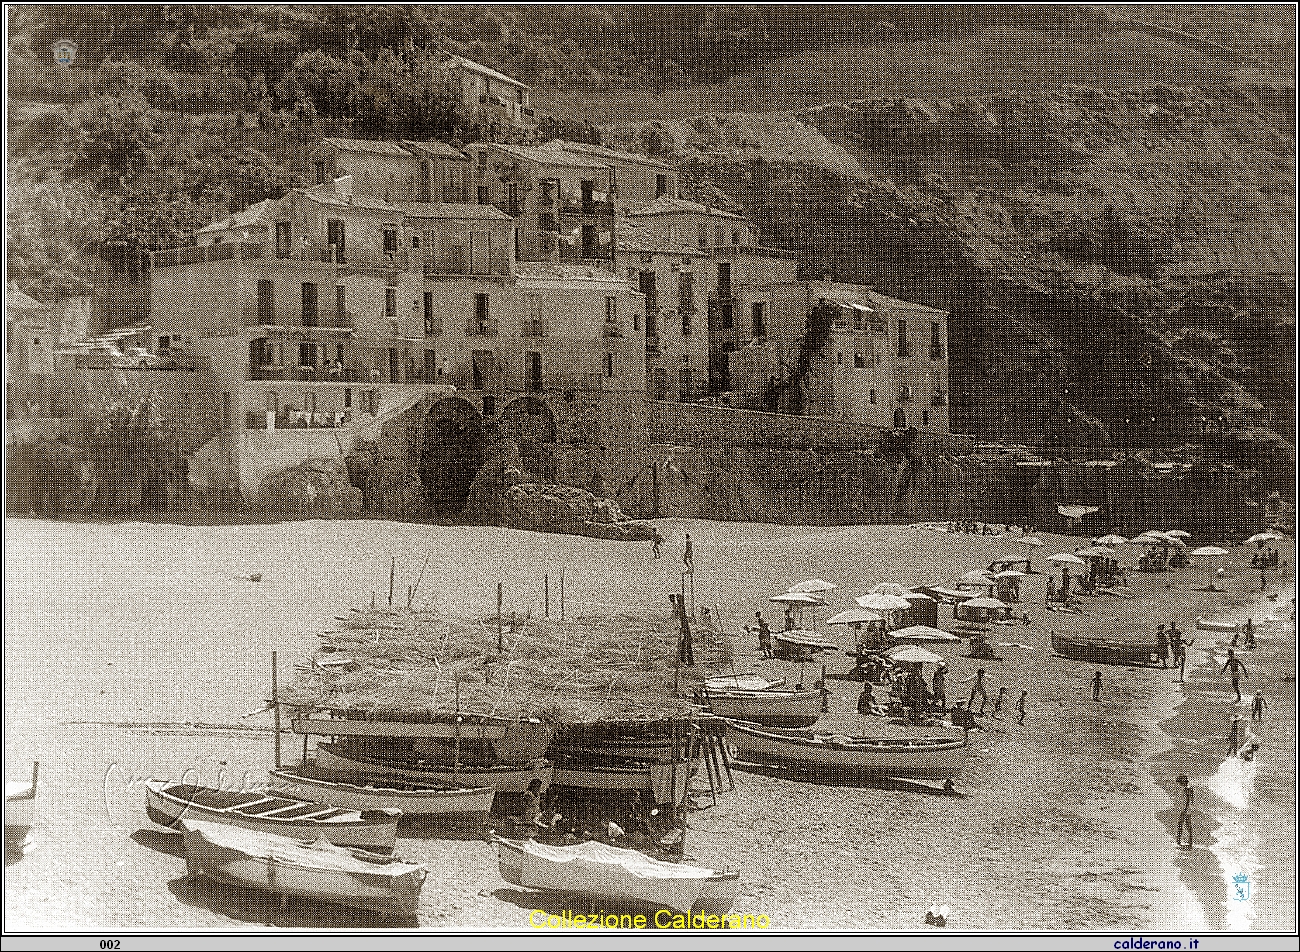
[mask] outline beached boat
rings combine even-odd
[[[1196,620],[1196,626],[1198,630],[1232,632],[1240,632],[1244,627],[1242,623],[1225,621],[1221,622],[1217,621],[1210,621],[1198,616]]]
[[[704,688],[709,691],[764,691],[780,688],[786,684],[785,678],[770,679],[762,675],[755,674],[720,675],[707,678],[704,683]]]
[[[758,692],[742,691],[708,692],[707,697],[711,712],[723,718],[748,721],[758,724],[772,726],[806,727],[815,723],[822,713],[822,692],[818,690],[808,691],[764,691]]]
[[[694,765],[686,762],[671,763],[615,764],[593,764],[576,761],[560,761],[555,764],[553,783],[558,786],[598,790],[636,790],[649,792],[654,803],[680,803],[685,800],[688,784]]]
[[[218,882],[267,890],[280,895],[306,897],[400,917],[415,916],[427,868],[391,856],[354,848],[346,848],[321,840],[310,842],[268,833],[188,819],[182,823],[187,870],[190,876],[201,875]]]
[[[151,821],[174,830],[183,821],[194,820],[218,823],[301,839],[325,839],[339,846],[353,846],[382,851],[392,851],[401,810],[387,809],[356,811],[280,795],[272,791],[229,791],[188,784],[175,784],[162,780],[148,780],[146,784],[146,810]]]
[[[774,655],[778,658],[793,660],[810,659],[819,652],[839,651],[839,645],[816,638],[809,632],[803,631],[773,633]]]
[[[472,788],[425,785],[391,780],[378,784],[364,775],[342,773],[324,770],[310,759],[298,767],[269,770],[272,787],[301,798],[323,802],[337,807],[357,810],[398,809],[405,815],[435,815],[466,814],[490,811],[495,793],[491,787]]]
[[[854,737],[799,730],[773,730],[728,720],[727,739],[734,745],[737,759],[761,763],[778,763],[797,767],[814,774],[837,775],[868,775],[949,779],[960,774],[970,750],[963,739],[955,737]]]
[[[512,720],[475,715],[465,715],[459,720],[373,719],[349,712],[340,712],[343,716],[295,717],[290,724],[296,733],[339,738],[364,738],[376,756],[391,760],[412,759],[453,764],[484,766],[509,765],[522,766],[544,758],[554,735],[554,726],[533,719]]]
[[[641,853],[592,841],[568,846],[553,846],[532,841],[498,839],[500,874],[507,882],[520,887],[592,899],[611,906],[617,904],[708,915],[725,915],[731,908],[740,888],[739,874],[656,860]]]
[[[5,782],[4,824],[6,828],[28,828],[34,825],[39,772],[39,762],[34,762],[31,779],[27,781]]]
[[[1056,653],[1065,657],[1092,663],[1123,665],[1153,665],[1161,660],[1156,642],[1128,642],[1109,639],[1062,635],[1054,632],[1052,636],[1052,647]]]
[[[398,779],[439,786],[487,787],[502,793],[524,793],[534,779],[540,781],[544,792],[552,782],[553,768],[549,762],[540,760],[524,766],[463,767],[458,771],[448,766],[416,760],[390,760],[366,755],[332,743],[323,742],[316,745],[316,762],[322,769],[367,776],[379,779]]]

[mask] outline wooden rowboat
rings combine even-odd
[[[290,722],[295,733],[338,738],[365,738],[372,749],[385,759],[410,759],[441,760],[450,766],[458,760],[461,765],[487,766],[506,765],[522,766],[544,758],[554,736],[554,726],[534,720],[511,720],[481,716],[464,716],[461,721],[373,720],[354,715],[333,717],[297,717]]]
[[[325,770],[309,759],[298,767],[269,770],[272,787],[300,798],[319,801],[338,807],[357,810],[398,809],[405,815],[435,815],[466,814],[490,811],[495,793],[491,787],[473,788],[433,786],[390,780],[378,785],[364,775],[342,773]]]
[[[707,697],[711,712],[723,718],[741,720],[771,726],[805,727],[814,724],[822,712],[822,691],[815,691],[708,692]]]
[[[771,690],[783,687],[786,683],[785,678],[770,679],[762,675],[756,674],[722,675],[715,676],[705,679],[704,688],[709,691],[762,691]]]
[[[839,646],[832,642],[823,641],[812,636],[810,632],[800,630],[777,633],[773,633],[774,653],[775,657],[791,660],[809,660],[819,652],[839,651]]]
[[[727,738],[735,746],[737,759],[763,763],[778,763],[798,767],[812,774],[829,775],[874,775],[878,776],[949,779],[958,776],[962,771],[969,749],[964,739],[956,737],[854,737],[797,730],[770,730],[751,724],[727,721]]]
[[[1219,622],[1206,620],[1198,616],[1196,622],[1197,629],[1211,631],[1238,632],[1242,630],[1243,624],[1235,622]]]
[[[725,915],[731,908],[740,888],[738,872],[719,872],[691,865],[667,863],[638,852],[593,841],[569,846],[552,846],[532,841],[497,839],[501,877],[515,886],[590,899],[609,905],[624,905],[707,915]]]
[[[401,811],[396,809],[348,810],[265,791],[228,791],[188,784],[173,784],[163,780],[148,780],[146,785],[146,809],[150,820],[164,827],[176,829],[182,821],[193,820],[212,822],[301,839],[323,838],[339,846],[353,846],[387,852],[393,849]]]
[[[30,781],[5,782],[4,824],[6,828],[29,828],[35,824],[36,801],[39,772],[39,762],[34,762]]]
[[[553,769],[549,761],[539,760],[523,766],[463,767],[458,771],[444,764],[419,761],[381,759],[352,751],[333,743],[323,742],[316,745],[316,762],[322,769],[381,779],[397,779],[438,786],[464,786],[474,788],[489,788],[501,793],[523,793],[534,779],[540,781],[543,792],[552,782]]]
[[[428,868],[409,863],[394,857],[320,841],[304,842],[293,838],[225,825],[187,819],[182,824],[187,872],[192,876],[201,875],[218,882],[263,889],[285,896],[301,896],[400,917],[414,917]]]
[[[1055,652],[1065,657],[1094,663],[1132,666],[1151,665],[1160,662],[1158,646],[1153,642],[1127,642],[1097,638],[1085,638],[1052,633],[1052,645]]]
[[[592,764],[579,761],[561,761],[554,764],[554,785],[576,788],[599,790],[636,790],[650,792],[654,803],[680,803],[685,800],[688,784],[694,765],[688,762],[643,764]]]

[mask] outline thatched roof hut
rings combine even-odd
[[[706,674],[731,662],[727,638],[702,628],[692,632],[696,666],[678,669],[679,619],[667,614],[625,614],[564,620],[506,617],[499,651],[497,618],[458,620],[427,611],[356,610],[335,629],[321,635],[322,649],[308,664],[300,665],[293,683],[279,693],[281,704],[328,711],[349,718],[429,722],[462,716],[516,719],[533,718],[556,725],[619,721],[659,721],[692,716],[692,706],[680,696],[701,685]]]

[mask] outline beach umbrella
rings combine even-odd
[[[1044,545],[1043,541],[1035,536],[1025,536],[1015,540],[1019,543],[1036,547]]]
[[[1003,609],[1008,607],[1007,604],[995,598],[989,597],[979,597],[968,600],[964,603],[964,607],[968,608],[985,609]]]
[[[892,637],[897,643],[947,642],[958,642],[962,640],[957,636],[942,630],[923,625],[915,625],[892,632]]]
[[[1097,544],[1110,546],[1121,545],[1128,541],[1125,537],[1112,533],[1094,539],[1093,542]]]
[[[1091,546],[1076,550],[1076,555],[1093,558],[1100,557],[1109,557],[1115,554],[1114,550],[1104,546]]]
[[[821,593],[835,590],[838,586],[832,583],[819,579],[810,579],[791,586],[787,591],[791,593]]]
[[[826,620],[826,624],[849,624],[853,625],[883,621],[883,617],[876,612],[863,608],[856,608],[839,612]]]
[[[1245,544],[1261,544],[1265,542],[1275,540],[1277,537],[1270,533],[1266,532],[1262,532],[1254,535],[1245,541]]]
[[[1193,556],[1218,557],[1229,555],[1228,550],[1215,546],[1203,546],[1189,553]]]
[[[1026,577],[1026,573],[1012,569],[1008,569],[996,574],[993,578],[1000,579],[1009,578]]]
[[[920,664],[936,664],[944,662],[944,658],[919,646],[906,644],[896,646],[887,650],[884,656],[897,663]]]
[[[909,601],[909,604],[914,601],[935,601],[935,599],[929,595],[923,592],[907,592],[900,596]]]
[[[1186,543],[1180,537],[1167,534],[1162,538],[1167,542],[1181,548],[1187,548]]]
[[[769,601],[773,602],[806,605],[823,605],[824,601],[812,594],[799,592],[788,592],[770,597]]]
[[[1174,530],[1168,530],[1163,534],[1171,538],[1190,538],[1191,534],[1184,530],[1176,529]]]
[[[1272,541],[1280,541],[1284,539],[1284,536],[1281,534],[1270,530],[1270,531],[1266,533]]]
[[[906,599],[898,596],[881,593],[873,593],[855,598],[858,605],[864,608],[880,611],[891,611],[910,608],[910,604]]]
[[[896,583],[881,583],[872,589],[871,594],[886,594],[906,598],[909,593],[907,589]]]
[[[966,573],[960,580],[961,583],[980,585],[987,585],[991,583],[992,577],[987,571],[981,570],[976,570]]]
[[[1140,534],[1140,537],[1150,537],[1159,539],[1163,539],[1167,538],[1165,534],[1158,530],[1147,530]]]
[[[1084,561],[1076,556],[1068,553],[1060,553],[1049,558],[1049,561],[1061,564],[1066,564],[1087,565]]]

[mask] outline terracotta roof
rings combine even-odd
[[[688,242],[671,240],[659,234],[656,229],[640,224],[629,222],[621,225],[616,232],[617,247],[618,251],[663,253],[677,255],[689,255],[697,257],[707,255],[707,252]]]
[[[347,197],[333,192],[331,185],[325,185],[303,190],[304,197],[330,207],[401,213],[402,209],[374,197],[354,195],[350,201]]]
[[[410,157],[410,154],[395,143],[391,142],[333,137],[328,137],[322,140],[322,144],[328,144],[345,151],[365,152],[393,157]]]
[[[265,199],[229,217],[217,220],[199,229],[197,233],[203,233],[231,229],[248,227],[260,222],[268,223],[267,212],[275,200]]]
[[[693,201],[665,196],[661,196],[653,202],[639,209],[628,212],[629,216],[640,216],[686,214],[705,214],[715,217],[720,217],[743,221],[743,216],[716,208],[712,208]]]
[[[667,171],[674,171],[673,166],[662,163],[640,154],[630,153],[603,146],[584,143],[577,143],[564,140],[554,140],[550,145],[557,146],[568,152],[586,154],[609,159],[615,161],[631,162],[650,166]]]
[[[524,89],[530,89],[527,85],[513,78],[467,58],[453,54],[447,54],[446,59],[474,72],[512,85]]]
[[[436,140],[415,141],[411,140],[402,140],[402,146],[409,150],[423,153],[432,157],[453,159],[463,161],[469,161],[469,157],[465,153],[449,144]]]
[[[401,202],[396,205],[406,216],[414,218],[443,219],[464,219],[506,221],[514,221],[494,205],[430,202]]]
[[[605,169],[608,164],[592,159],[582,159],[571,153],[567,153],[561,148],[555,147],[551,144],[539,146],[508,145],[492,143],[484,143],[488,148],[529,161],[545,164],[583,169]]]

